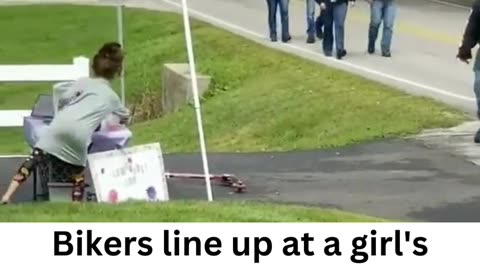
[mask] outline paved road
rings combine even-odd
[[[214,189],[215,200],[229,200],[233,199],[270,201],[329,207],[400,220],[441,221],[480,221],[480,183],[478,179],[480,168],[466,161],[447,154],[441,150],[429,149],[419,142],[392,141],[319,152],[307,152],[274,154],[264,153],[239,155],[235,154],[213,154],[209,156],[212,173],[233,173],[245,180],[248,188],[248,194],[230,194],[228,189],[218,187]],[[187,181],[173,180],[168,183],[172,199],[206,199],[205,187],[202,180]],[[174,172],[202,172],[200,155],[166,155],[166,170]],[[20,159],[5,159],[0,162],[0,190],[3,191],[13,170],[19,163]],[[19,201],[31,201],[32,187],[30,181],[18,196]]]

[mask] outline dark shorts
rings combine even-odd
[[[37,170],[39,178],[42,183],[51,182],[57,182],[63,183],[83,181],[83,173],[85,169],[83,166],[74,165],[63,161],[53,155],[47,153],[40,149],[33,149],[31,156],[27,158],[20,168],[19,172],[27,177]]]
[[[41,194],[47,198],[49,198],[49,192],[48,183],[72,183],[72,201],[82,201],[84,196],[85,184],[84,167],[67,163],[52,155],[45,152],[37,148],[32,151],[32,153],[23,163],[19,168],[16,175],[14,176],[13,180],[23,184],[33,173],[38,173],[37,175],[41,184]]]

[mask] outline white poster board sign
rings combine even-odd
[[[116,150],[91,154],[88,157],[89,166],[98,202],[115,203],[130,201],[147,201],[151,202],[168,201],[169,197],[167,182],[165,174],[163,158],[160,144],[154,143]]]

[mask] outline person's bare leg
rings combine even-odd
[[[16,192],[21,185],[25,182],[36,167],[38,163],[43,157],[43,153],[40,149],[35,149],[30,157],[26,159],[12,179],[12,180],[8,188],[2,197],[1,204],[5,204],[9,203]]]
[[[5,204],[10,203],[11,199],[20,186],[22,184],[18,181],[14,180],[12,180],[8,188],[2,197],[1,202],[3,204]],[[14,177],[19,177],[19,175],[17,175]]]
[[[78,174],[73,175],[72,178],[74,186],[72,190],[72,201],[75,202],[81,202],[84,200],[85,186],[85,177],[83,171]]]
[[[2,204],[6,204],[10,203],[11,199],[14,195],[18,189],[27,178],[30,173],[30,172],[25,170],[27,169],[23,166],[22,166],[19,173],[16,174],[12,179],[11,183],[2,197],[1,202]]]

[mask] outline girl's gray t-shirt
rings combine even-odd
[[[88,153],[87,150],[93,134],[97,128],[108,115],[113,114],[117,115],[121,119],[129,119],[129,113],[128,108],[124,107],[120,99],[111,87],[108,81],[101,78],[84,78],[76,81],[64,92],[58,102],[61,106],[58,111],[53,120],[39,139],[35,146],[67,163],[80,166],[86,166]]]

